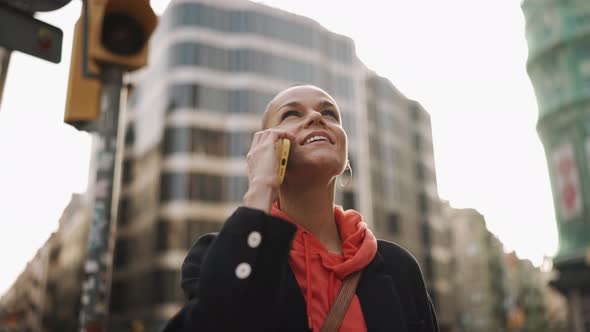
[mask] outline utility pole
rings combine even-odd
[[[109,295],[116,228],[120,173],[120,161],[123,153],[122,149],[117,149],[121,100],[121,94],[123,71],[119,66],[108,66],[103,71],[103,80],[101,100],[101,113],[98,136],[99,144],[97,155],[96,183],[94,193],[94,205],[88,242],[88,254],[85,265],[85,280],[82,286],[82,309],[80,315],[80,320],[82,331],[91,332],[107,331],[108,317]]]

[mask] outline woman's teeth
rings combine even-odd
[[[315,141],[322,140],[328,141],[328,139],[326,137],[322,136],[314,136],[307,139],[304,144],[308,144]]]

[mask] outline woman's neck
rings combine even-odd
[[[329,252],[341,254],[341,240],[333,211],[334,205],[334,179],[330,183],[318,186],[310,186],[309,183],[319,183],[312,180],[305,184],[306,181],[297,181],[300,185],[295,185],[287,183],[282,187],[279,193],[280,210],[293,218],[303,227],[313,234],[326,248]]]

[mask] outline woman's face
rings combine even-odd
[[[279,93],[271,102],[264,116],[264,127],[275,128],[287,131],[295,135],[296,139],[291,145],[288,168],[290,174],[298,173],[317,174],[324,171],[331,176],[340,175],[346,166],[347,158],[347,137],[341,123],[341,114],[334,99],[324,91],[314,86],[296,86]]]

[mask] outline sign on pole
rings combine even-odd
[[[61,54],[63,33],[60,29],[0,3],[0,47],[21,52],[58,64],[61,60]]]
[[[9,6],[24,12],[31,13],[41,11],[41,12],[57,10],[72,1],[70,0],[0,0],[0,5],[5,4]]]

